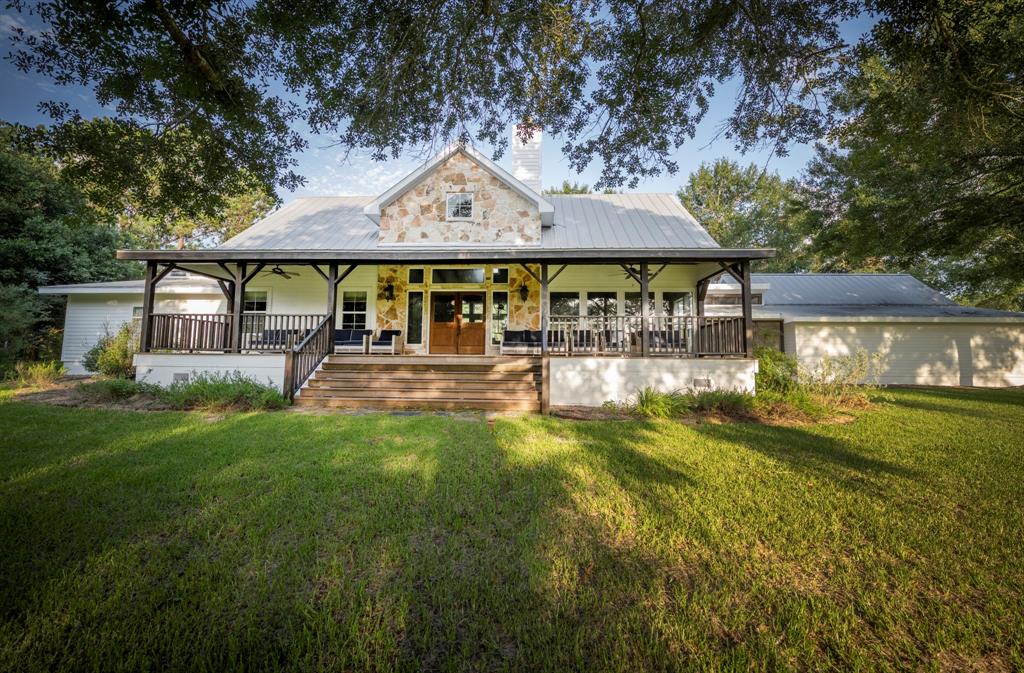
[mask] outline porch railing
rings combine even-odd
[[[647,321],[649,353],[656,355],[695,356],[741,356],[745,354],[743,317],[734,316],[650,316]],[[642,351],[643,319],[639,316],[554,316],[549,319],[548,345],[550,353],[568,355],[639,355]]]
[[[292,400],[295,394],[301,387],[305,381],[316,369],[328,354],[333,350],[334,336],[330,328],[331,323],[330,316],[325,316],[320,323],[299,342],[286,352],[284,392]]]
[[[150,351],[166,350],[184,352],[225,352],[231,350],[234,316],[230,314],[153,314],[151,318]],[[243,314],[241,318],[240,351],[286,352],[304,339],[324,321],[326,316],[322,314]]]

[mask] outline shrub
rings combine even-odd
[[[744,416],[750,414],[754,406],[754,396],[740,391],[720,390],[706,390],[693,394],[693,408],[698,411],[705,412],[717,412],[732,416]]]
[[[109,377],[125,379],[134,378],[135,370],[133,363],[133,357],[136,351],[137,338],[136,329],[132,322],[122,324],[120,329],[113,335],[104,335],[83,357],[83,366],[88,371],[97,372]]]
[[[679,391],[675,391],[668,393],[661,392],[650,387],[646,387],[637,393],[632,402],[628,406],[631,412],[641,416],[666,418],[681,415],[691,410],[691,397]]]
[[[161,392],[161,398],[178,409],[227,410],[265,410],[282,408],[287,405],[287,400],[276,389],[249,378],[236,371],[231,373],[219,374],[199,374],[190,381],[176,382]]]
[[[829,404],[846,405],[867,402],[866,392],[877,385],[879,375],[883,360],[880,354],[871,355],[864,349],[860,349],[851,356],[825,357],[813,368],[800,367],[799,378],[800,385],[809,392],[822,398]]]
[[[796,358],[785,354],[777,349],[769,347],[758,347],[754,353],[759,363],[758,371],[755,376],[756,389],[759,395],[763,392],[774,392],[785,393],[795,390],[798,386],[799,366]]]
[[[14,365],[15,380],[22,386],[44,386],[52,384],[67,372],[60,361],[49,361],[47,362],[19,362]]]
[[[149,384],[139,383],[130,379],[119,379],[115,378],[80,384],[77,390],[91,400],[98,402],[117,402],[129,399],[139,394],[149,394],[159,398],[161,392],[159,388]]]

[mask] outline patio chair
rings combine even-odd
[[[358,329],[335,329],[334,342],[335,352],[344,353],[356,353],[365,354],[369,352],[369,341],[372,337],[372,330]]]
[[[499,349],[500,355],[522,355],[539,354],[541,349],[540,338],[540,331],[535,332],[528,330],[504,330],[503,337]]]
[[[378,353],[394,355],[401,354],[404,348],[404,341],[401,330],[381,330],[378,338],[370,343],[369,350],[370,354]]]

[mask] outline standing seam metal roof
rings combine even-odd
[[[541,245],[516,247],[560,250],[633,248],[642,249],[717,249],[719,245],[671,193],[652,194],[621,194],[551,195],[547,197],[555,209],[553,225],[543,228]],[[365,216],[362,209],[375,198],[367,196],[305,197],[296,199],[218,247],[222,250],[373,250],[378,248],[378,225]],[[417,249],[416,244],[387,245],[392,250]]]

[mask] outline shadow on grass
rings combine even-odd
[[[870,450],[848,441],[816,433],[801,427],[768,426],[751,423],[726,423],[722,424],[702,424],[696,428],[699,433],[713,440],[734,443],[783,463],[792,468],[819,478],[833,480],[855,490],[879,492],[872,480],[882,477],[895,477],[912,480],[919,476],[917,470],[870,455]]]

